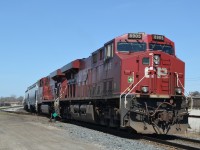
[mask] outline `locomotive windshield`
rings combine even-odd
[[[174,53],[174,50],[172,46],[170,45],[162,44],[150,43],[149,45],[149,49],[154,51],[159,50],[160,50],[171,55],[175,54]]]
[[[139,42],[119,42],[118,41],[117,46],[118,51],[123,52],[132,52],[145,51],[146,49],[146,43],[142,42],[141,43]]]

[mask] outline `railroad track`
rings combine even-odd
[[[182,137],[177,136],[165,135],[151,135],[137,134],[135,133],[131,130],[121,130],[98,125],[90,124],[82,122],[72,121],[68,122],[69,123],[76,124],[76,125],[84,127],[102,132],[124,138],[136,140],[144,140],[148,142],[152,142],[151,144],[155,145],[160,148],[161,147],[169,149],[174,149],[199,150],[200,148],[200,140],[190,139]],[[190,144],[187,145],[182,143],[177,143],[178,141],[181,142],[179,141],[186,143],[186,142]],[[195,145],[196,146],[191,146],[191,144]],[[171,140],[173,141],[170,141]]]
[[[13,107],[9,107],[1,109],[0,108],[0,112],[4,112],[17,114],[26,115],[32,115],[36,113],[34,113],[28,112],[24,110],[23,109],[23,108],[19,106],[15,106]],[[21,110],[20,111],[16,111],[10,110],[8,110],[12,108],[21,108]]]
[[[200,142],[199,140],[184,138],[185,137],[174,136],[166,135],[166,137],[164,138],[160,138],[159,135],[157,137],[147,136],[143,136],[142,138],[146,140],[158,143],[158,144],[165,145],[170,148],[182,149],[191,150],[199,150],[200,148]],[[170,138],[170,142],[169,140]],[[184,141],[184,145],[183,143]],[[171,141],[172,140],[174,141]]]
[[[102,132],[124,138],[136,140],[144,140],[150,142],[152,142],[152,144],[157,146],[169,149],[183,149],[196,150],[200,150],[200,140],[186,138],[184,137],[169,135],[145,135],[133,133],[132,130],[122,130],[114,128],[111,128],[99,125],[91,124],[83,122],[75,121],[67,121],[68,124],[69,123],[84,127]],[[32,113],[24,111],[12,111],[0,110],[1,111],[11,113],[26,115],[35,115],[35,113]],[[67,122],[66,121],[62,121],[65,122]],[[42,116],[44,116],[43,114]],[[183,143],[184,141],[184,145]]]
[[[190,118],[200,118],[200,116],[194,115],[189,115]]]
[[[22,108],[24,106],[21,105],[17,105],[19,106],[9,106],[3,107],[5,106],[1,107],[0,106],[0,110],[4,110],[12,108]]]

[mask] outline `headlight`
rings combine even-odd
[[[148,87],[145,86],[141,88],[141,91],[144,93],[148,93],[149,90]]]
[[[182,93],[182,88],[179,87],[175,88],[175,90],[176,94],[181,95]]]
[[[154,64],[156,65],[160,64],[160,56],[158,55],[154,55]]]

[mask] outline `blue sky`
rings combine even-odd
[[[176,46],[176,55],[186,63],[186,87],[187,91],[200,91],[200,68],[199,64],[200,50],[199,46],[200,24],[200,0],[169,0],[165,1],[159,0],[122,0],[103,0],[99,1],[89,0],[74,0],[72,1],[62,0],[2,0],[0,2],[0,92],[0,96],[9,96],[13,94],[17,96],[23,96],[26,88],[40,78],[63,66],[74,59],[88,57],[94,51],[108,41],[117,36],[131,32],[141,32],[163,34],[175,42]]]

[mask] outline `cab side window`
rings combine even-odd
[[[114,57],[113,56],[113,43],[111,43],[105,46],[105,57],[104,58],[106,59]]]
[[[99,60],[102,60],[104,56],[103,55],[103,49],[100,49],[99,54]]]
[[[92,55],[92,60],[93,64],[97,62],[97,53],[96,53]]]
[[[43,80],[40,80],[40,87],[44,86],[43,85]]]
[[[149,65],[150,62],[148,57],[144,57],[142,60],[142,63],[145,65]]]

